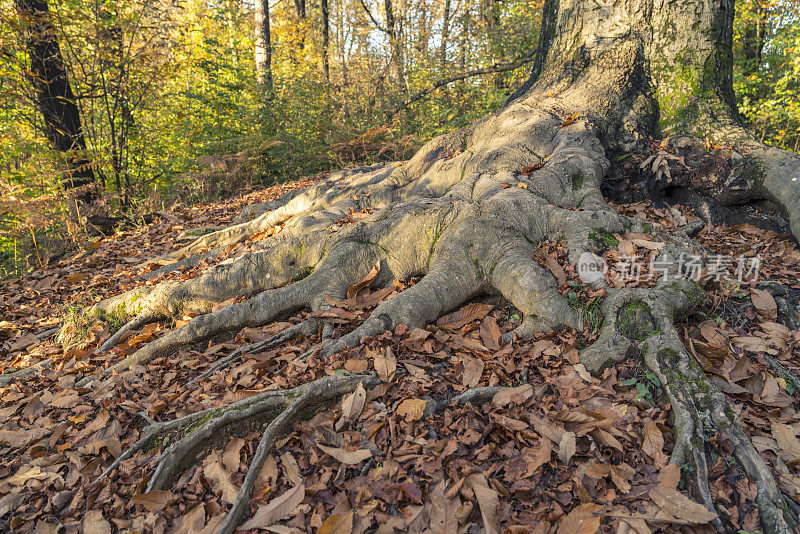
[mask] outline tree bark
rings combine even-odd
[[[269,13],[269,0],[255,0],[255,49],[254,53],[257,78],[257,82],[263,89],[267,93],[271,92],[273,87],[273,82],[271,66],[272,52]]]
[[[401,43],[399,37],[398,26],[394,11],[392,0],[384,0],[384,4],[386,21],[386,31],[389,37],[391,54],[391,60],[394,66],[396,80],[399,86],[401,93],[405,94],[407,90],[404,68],[404,63]]]
[[[330,26],[329,5],[328,0],[321,0],[322,33],[322,63],[324,76],[327,83],[330,83],[329,50],[329,34]]]
[[[303,20],[306,16],[306,0],[294,0],[295,6],[296,11],[298,19]]]
[[[34,91],[34,98],[44,121],[44,132],[52,148],[60,153],[67,168],[61,183],[64,188],[74,188],[93,183],[95,179],[91,161],[88,156],[87,148],[78,108],[65,67],[55,29],[50,21],[50,13],[47,0],[15,0],[15,4],[26,39],[26,46],[31,66],[30,78]]]
[[[439,51],[440,75],[444,76],[446,72],[447,58],[447,48],[450,31],[450,18],[451,0],[444,0],[443,13],[443,19],[440,48]]]

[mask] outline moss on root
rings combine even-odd
[[[660,333],[659,329],[649,307],[645,303],[638,299],[633,299],[622,305],[618,310],[616,323],[618,331],[628,339],[638,341],[642,341],[655,334]]]

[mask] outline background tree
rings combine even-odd
[[[272,77],[272,51],[270,25],[269,0],[256,0],[255,5],[255,63],[258,83],[262,86],[267,93],[272,91],[273,82]]]
[[[74,188],[90,184],[95,180],[92,164],[88,157],[86,144],[76,101],[62,56],[55,29],[51,21],[51,15],[47,0],[14,0],[19,17],[21,30],[25,36],[26,47],[30,62],[30,73],[28,77],[34,88],[36,104],[43,118],[45,133],[53,149],[60,153],[67,168],[62,183],[63,187]]]

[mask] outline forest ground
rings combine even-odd
[[[377,372],[382,384],[368,391],[360,390],[301,422],[279,441],[259,476],[250,506],[258,521],[245,524],[275,532],[361,532],[377,525],[379,532],[454,532],[442,524],[467,532],[592,532],[711,531],[702,507],[686,500],[681,473],[666,464],[673,444],[669,407],[655,378],[633,359],[592,378],[578,361],[578,349],[596,339],[600,317],[597,303],[605,293],[582,284],[567,261],[564,243],[543,243],[536,258],[557,277],[561,292],[586,318],[584,331],[565,330],[506,345],[501,336],[518,325],[521,314],[502,301],[487,298],[466,305],[424,329],[397,328],[328,359],[300,356],[316,343],[313,335],[246,358],[191,385],[209,366],[242,345],[262,340],[308,316],[308,312],[190,347],[107,378],[90,389],[75,386],[86,372],[105,368],[176,324],[155,323],[130,333],[111,352],[94,353],[111,332],[108,324],[81,321],[82,308],[141,284],[196,276],[211,264],[257,249],[261,234],[227,249],[220,257],[149,280],[135,278],[158,267],[146,261],[180,246],[175,237],[193,227],[228,224],[246,204],[267,201],[314,180],[284,184],[228,201],[175,210],[150,225],[116,233],[55,264],[0,286],[0,372],[9,372],[53,357],[52,365],[0,388],[0,530],[20,532],[87,532],[213,532],[234,500],[261,435],[259,426],[243,438],[224,436],[163,490],[141,494],[158,456],[158,445],[127,460],[100,482],[94,480],[131,444],[151,420],[162,421],[227,404],[268,390],[291,388],[331,374]],[[684,342],[715,383],[731,398],[762,457],[779,473],[781,489],[800,503],[800,479],[788,468],[800,462],[798,391],[770,370],[765,354],[778,359],[788,370],[800,370],[800,334],[776,322],[776,301],[748,278],[741,284],[711,276],[704,283],[710,298],[679,326]],[[706,225],[695,239],[714,253],[762,258],[760,277],[800,290],[800,251],[793,239],[751,226]],[[708,468],[712,495],[734,526],[748,533],[760,529],[754,487],[732,458],[722,455]],[[606,275],[610,287],[653,285],[646,267],[661,245],[645,234],[619,235],[604,258],[612,267]],[[335,337],[355,328],[377,303],[415,284],[413,279],[373,288],[366,279],[324,316],[336,324]],[[641,202],[614,207],[670,231],[696,218],[689,210]],[[425,406],[479,386],[512,386],[481,405],[450,406],[427,418]],[[624,254],[635,254],[645,268],[639,280],[621,280],[614,268]],[[60,324],[66,314],[74,318],[74,344],[65,347],[43,334]],[[347,225],[367,214],[353,213],[338,224]]]

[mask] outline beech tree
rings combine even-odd
[[[573,264],[591,262],[611,233],[649,232],[665,243],[659,257],[664,276],[651,288],[609,288],[602,308],[604,319],[598,341],[581,352],[580,361],[593,374],[637,354],[659,380],[673,408],[675,445],[670,461],[686,468],[696,499],[714,513],[717,509],[708,482],[705,437],[713,429],[758,489],[756,501],[765,533],[787,533],[797,526],[797,516],[779,488],[774,475],[755,448],[731,404],[693,360],[677,333],[675,321],[704,299],[703,289],[682,273],[681,255],[703,253],[692,241],[695,225],[669,235],[612,209],[600,191],[608,177],[623,172],[624,155],[647,148],[652,139],[664,139],[660,147],[677,158],[711,153],[721,164],[677,185],[719,206],[735,208],[756,201],[769,201],[783,212],[795,236],[800,238],[800,156],[759,143],[739,121],[732,85],[732,39],[733,1],[662,0],[545,0],[539,48],[529,80],[496,112],[466,128],[432,139],[410,161],[335,172],[311,188],[247,212],[256,217],[202,237],[157,261],[168,269],[196,263],[208,253],[281,225],[282,230],[263,242],[263,250],[219,265],[192,279],[143,286],[95,305],[91,312],[128,322],[100,348],[107,351],[128,331],[155,320],[198,313],[190,322],[147,344],[112,367],[83,380],[80,386],[215,335],[267,323],[301,308],[323,311],[378,265],[377,281],[422,276],[412,287],[381,303],[361,326],[337,339],[322,313],[269,339],[240,349],[220,365],[245,352],[263,350],[299,335],[323,332],[314,353],[329,356],[402,324],[421,328],[444,313],[484,293],[499,293],[525,315],[509,341],[565,327],[580,327],[581,317],[558,292],[555,278],[532,259],[536,244],[546,240],[564,240]],[[170,474],[217,431],[261,417],[270,420],[238,496],[220,532],[233,532],[243,516],[258,473],[277,435],[311,406],[331,401],[363,384],[368,388],[378,383],[371,375],[337,375],[288,391],[271,391],[222,408],[152,425],[135,446],[120,456],[110,470],[154,438],[180,427],[198,428],[166,447],[146,491],[165,488]],[[332,225],[352,211],[370,210],[372,215],[331,232]],[[249,299],[212,311],[213,304],[246,295]],[[729,529],[721,515],[711,522],[720,531]],[[479,387],[467,396],[476,403],[483,397]]]
[[[255,39],[254,56],[258,84],[268,91],[272,91],[272,53],[269,8],[269,0],[257,0],[255,3],[254,19]]]
[[[26,46],[30,61],[30,71],[29,78],[33,86],[35,101],[44,121],[44,132],[52,148],[62,154],[67,168],[61,184],[66,188],[75,188],[94,182],[94,174],[91,161],[87,158],[87,148],[76,101],[67,73],[55,30],[50,20],[50,12],[47,0],[15,0],[15,5],[25,37]]]

